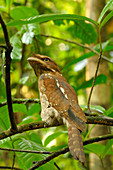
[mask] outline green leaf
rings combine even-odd
[[[67,131],[64,131],[60,132],[54,133],[50,135],[46,138],[44,142],[44,146],[46,146],[53,140],[62,134],[65,134],[63,133],[67,134]]]
[[[0,128],[4,128],[2,129],[6,130],[10,128],[10,122],[9,117],[8,110],[7,106],[4,106],[0,108]]]
[[[48,156],[50,155],[46,154],[41,154],[25,153],[24,152],[22,153],[23,152],[19,153],[20,152],[16,153],[16,155],[19,160],[21,164],[20,163],[20,168],[28,169],[29,168],[34,165],[33,164],[32,162],[35,161],[39,161],[47,157]],[[27,140],[23,138],[20,139],[16,140],[15,140],[14,144],[15,148],[25,150],[43,151],[47,151],[46,149],[39,144],[34,142],[30,140]],[[51,161],[38,168],[40,170],[42,170],[53,169],[54,165],[53,161]]]
[[[105,148],[105,146],[100,144],[89,144],[85,146],[84,145],[85,153],[89,153],[92,152],[96,154],[98,156],[102,155]]]
[[[76,88],[76,90],[83,89],[90,87],[91,87],[94,79],[94,77],[92,78],[88,81],[86,81],[80,85],[80,86]],[[95,86],[99,84],[101,84],[106,83],[107,79],[107,76],[102,74],[98,76],[97,77],[95,82]]]
[[[31,115],[35,113],[39,113],[41,111],[41,107],[39,103],[37,103],[30,105],[30,106],[28,110],[28,115]]]
[[[38,132],[31,132],[27,135],[29,135],[29,140],[30,140],[39,144],[42,146],[42,142],[40,138],[37,133]]]
[[[76,20],[75,22],[74,20],[74,25],[68,28],[68,31],[70,31],[72,36],[73,37],[77,37],[83,41],[83,42],[88,44],[93,43],[97,41],[97,33],[94,27],[92,27],[94,26],[90,24],[85,22],[84,20]]]
[[[12,60],[16,61],[20,61],[22,57],[22,45],[20,40],[17,34],[16,33],[13,37],[12,36],[10,40],[13,47],[13,49],[11,55]]]
[[[47,15],[43,14],[45,15],[41,15],[29,18],[25,20],[15,20],[8,23],[7,26],[12,26],[21,25],[35,23],[41,23],[46,22],[52,20],[62,20],[60,19],[65,20],[77,20],[75,19],[80,20],[84,20],[88,21],[92,23],[96,26],[98,27],[98,23],[95,21],[91,19],[84,16],[77,15],[73,14],[45,14]]]
[[[14,19],[25,19],[30,17],[34,17],[34,16],[38,15],[38,11],[34,8],[29,7],[25,6],[18,6],[20,7],[16,7],[11,10],[11,17]]]
[[[105,14],[110,8],[113,4],[113,0],[109,0],[103,9],[98,20],[99,25],[100,24],[102,20],[102,19]]]
[[[110,108],[105,112],[107,116],[112,117],[113,117],[113,107]]]
[[[102,28],[105,24],[106,22],[110,20],[113,15],[113,11],[111,11],[104,19],[100,25],[100,29],[102,29]]]
[[[98,112],[103,113],[105,112],[105,108],[101,106],[97,105],[90,105],[90,109]],[[81,105],[82,108],[87,109],[87,105]]]
[[[16,112],[20,112],[27,113],[27,109],[25,104],[13,104],[13,111]]]
[[[28,116],[23,119],[22,120],[20,124],[19,125],[30,123],[34,121],[34,116]]]
[[[106,146],[101,157],[103,159],[109,152],[110,151],[112,150],[113,140],[113,139],[112,139],[108,141]]]

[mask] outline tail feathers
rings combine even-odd
[[[69,123],[68,128],[69,145],[69,149],[71,153],[71,155],[75,158],[73,159],[79,160],[85,167],[86,165],[86,161],[84,152],[83,148],[83,144],[81,135],[80,130],[78,130],[74,124]]]

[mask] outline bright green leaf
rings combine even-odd
[[[77,20],[75,19],[80,20],[84,20],[88,21],[92,23],[98,27],[98,26],[97,22],[91,19],[84,16],[77,15],[73,14],[43,14],[45,15],[41,15],[29,18],[26,20],[15,20],[8,23],[7,26],[11,26],[22,25],[34,23],[41,23],[46,22],[52,20],[62,20],[60,19],[65,20]]]
[[[41,109],[41,107],[39,103],[37,103],[30,105],[30,106],[28,110],[28,115],[31,115],[35,113],[39,113]]]
[[[13,111],[16,112],[20,112],[27,113],[27,109],[25,104],[13,104]]]
[[[101,21],[106,12],[108,11],[113,4],[113,0],[109,0],[103,9],[98,20],[98,23],[101,23]]]
[[[101,157],[103,159],[109,152],[110,151],[112,150],[113,140],[113,139],[112,139],[108,141],[106,146]]]
[[[14,19],[25,19],[30,17],[34,17],[34,16],[38,15],[38,11],[34,8],[29,7],[25,6],[18,6],[20,7],[16,7],[11,10],[11,17]]]
[[[105,112],[105,108],[101,106],[97,105],[90,105],[90,109],[98,112],[103,113]],[[82,108],[87,109],[87,105],[81,105]]]
[[[83,42],[88,44],[93,43],[97,41],[97,33],[94,27],[92,27],[94,26],[90,24],[85,22],[84,20],[75,20],[74,23],[74,25],[68,28],[68,31],[70,31],[73,38],[77,37],[83,41]]]
[[[110,117],[113,117],[113,107],[109,108],[106,112],[106,115]]]
[[[9,129],[10,127],[10,122],[9,117],[8,110],[7,106],[4,106],[0,108],[0,127],[5,130]]]
[[[110,20],[113,15],[113,11],[111,11],[104,19],[100,25],[100,29],[102,29],[102,28],[105,24],[106,22]]]
[[[54,133],[50,135],[46,138],[44,142],[44,146],[46,146],[53,140],[59,136],[65,133],[67,134],[67,131],[64,131],[60,132]]]
[[[47,157],[48,156],[50,155],[46,154],[41,154],[25,153],[23,152],[19,153],[20,152],[16,153],[17,158],[17,160],[18,158],[21,163],[20,168],[24,169],[23,168],[23,167],[27,168],[27,169],[31,167],[32,165],[33,167],[33,163],[31,162],[35,161],[39,161]],[[14,144],[15,148],[25,150],[43,151],[47,151],[46,149],[39,144],[34,142],[30,140],[27,140],[23,138],[20,139],[16,140],[15,140]],[[54,164],[53,161],[51,161],[38,168],[40,170],[54,169],[53,168]]]

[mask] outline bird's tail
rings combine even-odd
[[[77,129],[75,125],[69,122],[68,129],[69,144],[69,149],[71,153],[71,155],[75,158],[73,159],[79,160],[85,167],[86,165],[86,161],[84,152],[83,148],[83,144],[81,134],[79,129]]]

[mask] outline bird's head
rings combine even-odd
[[[56,74],[56,73],[61,74],[59,67],[57,65],[50,57],[38,54],[34,54],[34,55],[30,57],[27,59],[30,64],[34,70],[35,73],[38,78],[41,74],[47,73],[51,73]]]

